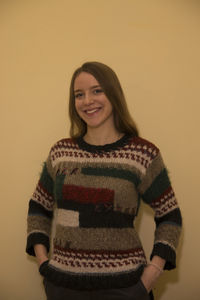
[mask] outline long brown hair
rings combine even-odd
[[[115,72],[111,68],[106,65],[102,63],[96,62],[87,62],[77,69],[76,69],[72,77],[70,86],[69,105],[69,114],[71,122],[70,135],[73,139],[84,135],[87,131],[87,125],[79,116],[76,111],[75,106],[74,86],[74,82],[77,76],[82,72],[86,72],[94,76],[99,83],[105,94],[111,103],[113,108],[115,126],[118,131],[122,133],[131,134],[135,136],[139,135],[137,127],[130,114],[128,109],[123,91],[121,85],[117,76]]]

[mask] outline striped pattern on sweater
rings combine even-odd
[[[90,289],[124,287],[132,285],[137,282],[143,271],[146,261],[145,253],[138,235],[134,227],[134,221],[138,211],[141,197],[154,210],[156,227],[154,245],[151,256],[158,255],[166,260],[165,269],[175,268],[176,253],[181,227],[181,214],[164,164],[158,148],[151,143],[143,139],[126,135],[115,143],[103,146],[95,146],[87,144],[81,137],[77,140],[65,139],[58,142],[53,146],[45,163],[38,183],[29,204],[28,222],[27,253],[34,255],[34,244],[43,243],[49,251],[50,245],[50,236],[53,214],[56,210],[56,225],[55,236],[53,240],[52,254],[48,263],[44,263],[40,268],[40,273],[56,284],[77,289]]]

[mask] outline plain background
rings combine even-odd
[[[69,125],[68,112],[68,94],[69,84],[73,71],[85,61],[99,61],[107,64],[116,71],[124,89],[130,111],[140,129],[141,135],[153,142],[160,148],[170,174],[183,216],[183,230],[178,251],[177,269],[163,274],[154,291],[156,300],[197,300],[200,296],[200,261],[199,257],[200,249],[199,235],[200,221],[199,181],[200,155],[199,121],[200,98],[200,1],[114,0],[1,0],[0,5],[0,123],[1,134],[0,161],[1,179],[0,256],[1,260],[0,277],[0,300],[36,300],[45,299],[42,283],[35,260],[30,258],[25,254],[26,234],[26,218],[29,200],[37,182],[42,166],[51,146],[58,140],[68,136]],[[153,240],[153,216],[150,209],[143,205],[144,211],[140,213],[137,223],[146,252],[149,257]]]

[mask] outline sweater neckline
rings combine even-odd
[[[77,142],[79,146],[80,149],[85,150],[89,152],[95,153],[100,152],[108,152],[116,150],[124,146],[127,142],[130,137],[130,135],[128,134],[124,134],[121,138],[113,143],[102,145],[95,145],[87,143],[83,138],[83,136],[77,138]]]

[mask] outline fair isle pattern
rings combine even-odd
[[[117,163],[122,163],[120,162],[128,163],[140,168],[141,172],[144,173],[146,169],[149,165],[152,160],[158,153],[158,149],[156,148],[152,149],[151,144],[140,143],[139,145],[133,145],[129,144],[122,149],[111,152],[106,152],[94,153],[86,152],[78,148],[77,144],[74,144],[71,139],[64,139],[59,141],[57,145],[52,148],[51,153],[52,163],[53,167],[57,163],[65,161],[67,156],[68,161],[74,161],[79,162],[86,161],[94,163],[102,162],[102,159],[105,163],[109,163],[113,161]]]
[[[81,273],[83,268],[85,273],[94,273],[98,274],[102,273],[106,273],[110,274],[112,272],[122,272],[133,271],[133,265],[136,270],[138,266],[146,264],[146,260],[142,249],[135,249],[128,251],[106,252],[82,251],[74,251],[66,250],[55,246],[54,251],[54,255],[51,262],[54,267],[59,267],[64,271],[76,273]]]
[[[43,206],[48,210],[52,210],[53,205],[54,203],[53,196],[49,195],[45,190],[40,184],[39,182],[38,184],[32,198],[33,200],[39,203]]]
[[[175,195],[171,187],[170,187],[169,191],[165,191],[167,192],[160,197],[160,198],[155,200],[151,205],[151,206],[155,211],[155,216],[157,217],[161,217],[168,213],[176,208],[178,208],[178,203],[177,203]]]
[[[64,139],[58,142],[52,147],[35,190],[29,204],[27,245],[26,252],[34,256],[34,244],[44,244],[49,251],[50,243],[50,233],[54,204],[57,208],[56,227],[51,257],[48,264],[43,264],[40,269],[40,273],[56,284],[76,289],[113,288],[130,286],[139,279],[147,262],[144,251],[138,235],[134,227],[134,221],[138,211],[141,197],[154,210],[156,227],[154,245],[151,256],[158,255],[166,260],[165,269],[171,269],[175,267],[176,252],[181,228],[181,214],[164,164],[158,148],[151,143],[141,138],[125,135],[120,140],[110,145],[100,146],[89,145],[81,138],[76,140]]]

